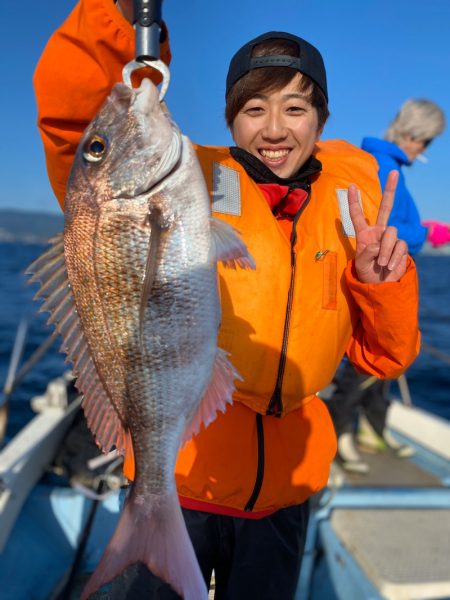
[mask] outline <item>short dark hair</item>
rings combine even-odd
[[[237,81],[231,88],[226,98],[225,119],[230,128],[238,113],[248,100],[263,92],[271,92],[279,90],[286,86],[298,72],[290,67],[276,66],[274,67],[264,67],[252,69]],[[317,111],[319,128],[323,127],[329,115],[328,105],[325,95],[318,85],[308,76],[302,73],[299,85],[299,91],[306,94],[308,100]],[[298,56],[298,48],[296,43],[285,39],[271,39],[258,44],[252,52],[252,56],[264,56],[279,55]]]

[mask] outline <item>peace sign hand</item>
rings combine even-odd
[[[397,239],[397,228],[387,225],[392,208],[399,175],[398,171],[391,171],[388,176],[378,214],[376,224],[372,226],[368,225],[365,218],[358,200],[357,188],[353,184],[348,187],[348,194],[349,210],[356,236],[356,246],[355,265],[357,276],[361,282],[374,284],[398,281],[406,271],[408,247],[405,241]]]

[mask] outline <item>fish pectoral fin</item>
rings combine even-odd
[[[226,352],[218,347],[210,381],[200,404],[194,416],[185,429],[181,443],[181,447],[200,431],[201,424],[206,428],[216,418],[218,411],[225,413],[228,404],[232,404],[232,397],[235,390],[234,379],[243,380],[237,371],[228,359]]]
[[[211,220],[211,231],[216,250],[216,259],[221,262],[226,266],[234,269],[238,266],[244,269],[255,269],[256,265],[245,244],[239,236],[239,232],[228,223],[212,217]]]
[[[140,304],[139,321],[139,333],[141,346],[143,346],[143,340],[145,313],[146,308],[150,298],[153,286],[158,263],[159,251],[161,243],[161,239],[168,227],[168,225],[163,221],[160,209],[153,208],[149,213],[146,219],[146,223],[149,227],[150,233],[150,243],[145,268],[142,291]]]

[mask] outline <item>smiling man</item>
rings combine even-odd
[[[219,268],[222,314],[218,341],[243,379],[235,381],[234,403],[180,450],[175,470],[178,493],[185,520],[206,583],[215,571],[217,598],[239,600],[248,598],[293,600],[301,563],[309,513],[308,498],[326,485],[337,442],[327,409],[316,394],[330,382],[345,351],[358,369],[380,377],[396,377],[412,362],[419,349],[416,270],[394,228],[387,226],[397,179],[395,173],[389,177],[382,195],[374,158],[344,141],[318,142],[329,113],[325,66],[318,50],[299,36],[283,32],[269,32],[244,45],[231,60],[226,86],[226,118],[236,145],[232,147],[195,146],[215,215],[238,229],[256,262],[255,272]],[[88,124],[113,85],[122,78],[122,67],[134,58],[133,29],[123,15],[132,15],[132,0],[120,1],[119,8],[111,1],[83,0],[50,40],[38,66],[35,79],[41,129],[50,178],[62,206],[71,161],[84,127]],[[175,598],[174,593],[141,564],[113,585],[109,598]],[[124,472],[131,481],[134,476],[133,455],[125,456]],[[169,62],[167,31],[162,27],[161,56]]]

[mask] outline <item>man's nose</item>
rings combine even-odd
[[[272,141],[277,140],[284,139],[287,134],[287,129],[283,119],[279,112],[274,111],[268,114],[264,128],[262,134],[264,138]]]

